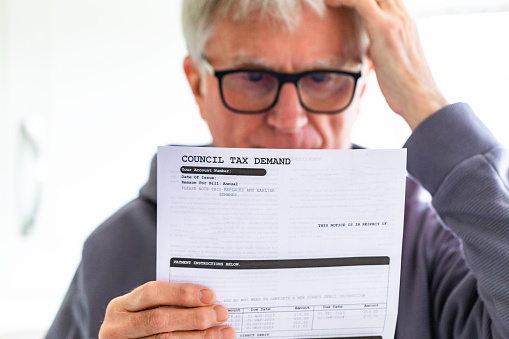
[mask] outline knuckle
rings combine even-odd
[[[398,13],[400,14],[394,14],[391,19],[387,24],[387,26],[388,32],[392,33],[394,35],[399,36],[404,32],[409,30],[413,26],[414,22],[409,16],[403,13]]]
[[[397,36],[401,30],[402,26],[402,23],[398,20],[390,20],[385,27],[390,36]]]
[[[196,329],[200,330],[204,330],[209,328],[214,325],[215,325],[215,319],[212,313],[213,312],[211,308],[207,307],[201,307],[203,308],[196,309],[193,313],[193,324]]]
[[[397,48],[403,34],[403,29],[404,31],[403,24],[399,21],[390,20],[392,21],[387,21],[387,24],[382,28],[383,32],[383,38],[385,46],[390,49]]]
[[[156,334],[154,338],[157,339],[177,339],[182,337],[178,334],[171,332],[167,332],[169,333],[164,333]]]
[[[400,16],[399,20],[400,26],[400,30],[409,31],[412,27],[412,23],[411,19],[406,16]]]
[[[124,309],[123,308],[123,302],[120,296],[116,298],[111,300],[108,304],[106,309],[103,323],[101,329],[103,329],[103,331],[107,331],[107,333],[111,333],[112,329],[110,325],[118,321],[120,315]]]
[[[193,288],[190,286],[186,284],[182,284],[177,287],[177,298],[179,305],[180,306],[184,306],[194,304],[196,301],[196,294]]]
[[[101,339],[114,339],[122,337],[121,334],[121,328],[118,327],[120,326],[111,326],[104,324],[102,325],[99,331],[98,338]]]
[[[106,314],[111,314],[115,310],[121,307],[122,307],[122,297],[120,296],[109,301],[109,302],[106,309]]]
[[[139,288],[145,290],[149,290],[156,289],[158,288],[159,282],[157,281],[150,281],[148,282],[137,288]]]
[[[99,339],[107,339],[115,337],[110,327],[105,326],[101,326],[100,330],[98,335]]]
[[[220,339],[221,337],[220,333],[218,330],[214,329],[210,329],[210,330],[200,332],[201,336],[198,338],[203,339]]]
[[[199,338],[206,339],[212,339],[231,338],[235,338],[235,332],[232,328],[228,327],[220,326],[222,327],[216,327],[209,329],[207,329],[209,330],[198,332],[202,334]]]
[[[120,338],[124,330],[121,324],[125,324],[125,319],[122,318],[125,313],[122,308],[122,297],[118,297],[112,300],[111,300],[107,307],[105,314],[104,320],[100,327],[98,335],[99,339],[109,339]]]
[[[200,334],[203,332],[199,331],[201,332],[196,332],[189,336],[189,331],[188,333],[184,332],[168,332],[156,334],[154,337],[156,339],[173,339],[194,338],[198,338],[196,339],[205,338]]]
[[[115,298],[108,303],[108,304],[105,311],[105,320],[111,317],[113,317],[114,313],[114,309],[116,309],[116,305]]]
[[[145,284],[139,287],[130,293],[134,293],[136,299],[134,303],[138,305],[146,305],[151,304],[155,299],[156,301],[159,294],[160,296],[161,287],[159,282],[152,281]]]
[[[168,318],[165,312],[160,308],[155,308],[148,311],[147,322],[148,327],[156,332],[159,332],[160,330],[164,330],[168,322]]]

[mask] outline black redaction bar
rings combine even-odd
[[[278,269],[301,268],[324,267],[353,266],[389,265],[391,259],[386,256],[380,257],[353,257],[331,258],[307,259],[264,260],[228,260],[185,258],[171,258],[170,267],[192,268],[213,269]]]
[[[208,167],[184,166],[180,168],[181,173],[192,174],[204,174],[217,175],[248,176],[265,176],[267,172],[262,168],[230,168]]]

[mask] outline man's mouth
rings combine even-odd
[[[248,140],[251,147],[258,148],[296,149],[318,149],[323,147],[323,139],[317,131],[312,126],[306,126],[296,131],[288,132],[281,132],[268,127],[262,128],[250,136]]]

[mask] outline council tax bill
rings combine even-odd
[[[225,305],[229,311],[228,324],[234,328],[238,338],[394,338],[397,313],[402,243],[406,173],[406,150],[308,150],[236,149],[205,147],[178,147],[167,146],[157,148],[157,280],[176,282],[191,282],[207,286],[216,292],[217,303]]]

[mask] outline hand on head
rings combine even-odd
[[[354,8],[361,17],[370,40],[368,55],[373,64],[381,90],[387,102],[393,111],[402,116],[413,130],[421,122],[427,117],[448,103],[438,88],[428,66],[423,52],[415,23],[408,14],[401,0],[326,0],[327,4],[333,7],[344,6]]]
[[[162,282],[146,283],[127,294],[112,300],[107,307],[105,318],[99,333],[99,339],[118,338],[225,338],[235,338],[235,331],[230,327],[220,325],[228,319],[228,310],[223,305],[214,305],[215,295],[211,290],[203,286],[192,284],[185,284]]]

